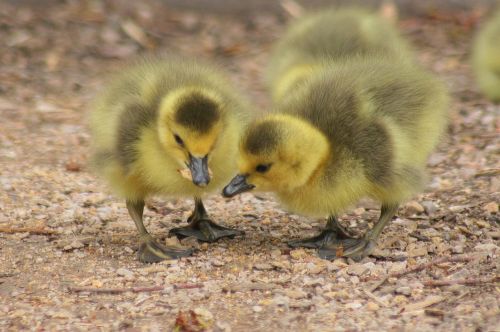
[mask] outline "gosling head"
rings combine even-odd
[[[217,141],[223,130],[223,120],[224,104],[219,96],[212,91],[203,88],[191,87],[189,88],[180,88],[171,92],[164,97],[160,105],[159,114],[158,131],[161,144],[168,154],[178,161],[181,167],[189,169],[192,181],[196,185],[202,187],[208,185],[211,176],[209,168],[210,155],[216,146]]]
[[[223,190],[223,195],[228,198],[243,192],[255,189],[261,191],[286,192],[292,192],[307,184],[324,163],[329,154],[329,144],[324,134],[308,123],[296,117],[284,115],[274,115],[254,123],[247,129],[240,142],[239,172]]]

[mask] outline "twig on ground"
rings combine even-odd
[[[372,292],[379,287],[389,278],[398,278],[405,275],[412,273],[418,272],[429,268],[430,267],[444,263],[468,262],[478,258],[477,256],[453,256],[449,257],[441,257],[426,263],[420,264],[409,269],[406,269],[402,271],[389,274],[381,277],[382,279],[380,284],[375,284],[368,290]],[[364,280],[365,281],[376,279],[377,277],[372,278],[370,277]]]
[[[442,296],[429,295],[426,299],[425,299],[421,301],[413,303],[411,303],[402,308],[403,309],[399,312],[401,313],[406,312],[410,312],[424,309],[435,304],[442,302],[446,300],[446,297]]]
[[[391,277],[397,278],[408,274],[417,272],[421,271],[438,264],[447,263],[464,262],[468,262],[473,260],[477,257],[469,256],[453,256],[449,257],[441,257],[426,263],[420,264],[409,269],[400,272],[396,272],[389,275]]]
[[[369,291],[371,293],[378,289],[381,286],[388,280],[389,276],[385,276],[380,280],[376,282],[370,287],[366,290]]]
[[[84,292],[95,293],[118,294],[128,292],[132,292],[136,293],[143,292],[150,292],[161,291],[166,288],[163,286],[153,286],[139,287],[117,288],[104,288],[84,287],[80,287],[72,286],[67,289],[72,292]],[[184,283],[186,284],[174,284],[173,287],[175,289],[188,289],[203,288],[204,284],[200,283],[194,284]]]
[[[16,275],[19,273],[0,273],[0,278],[8,278]]]
[[[488,169],[482,170],[478,172],[474,175],[476,178],[481,177],[491,176],[495,176],[500,175],[500,168],[491,168],[493,169]]]
[[[135,302],[134,305],[137,306],[141,305],[143,303],[153,297],[152,295],[148,296],[147,296]]]
[[[413,237],[421,241],[427,242],[431,240],[427,237],[423,235],[419,234],[415,232],[413,232],[408,235],[411,237]]]
[[[4,227],[0,227],[0,233],[14,234],[15,233],[28,233],[38,235],[52,235],[61,234],[58,232],[53,230],[45,229],[38,227],[26,227],[16,228]]]
[[[196,284],[191,284],[185,283],[187,284],[174,284],[174,289],[188,289],[203,288],[204,286],[204,285],[200,283]]]
[[[164,286],[151,286],[147,287],[141,287],[119,288],[104,288],[82,287],[69,287],[68,290],[72,292],[78,292],[76,293],[83,292],[95,293],[112,294],[118,294],[128,292],[132,292],[136,293],[143,292],[149,292],[160,291],[164,290]]]
[[[496,275],[496,276],[484,278],[467,278],[463,279],[445,280],[432,280],[424,281],[423,285],[432,287],[439,286],[462,285],[467,285],[472,286],[495,282],[500,281],[500,275]]]
[[[371,292],[367,290],[363,290],[364,293],[370,298],[376,302],[384,307],[386,307],[389,305],[386,303],[376,296]]]

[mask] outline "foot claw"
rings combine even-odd
[[[140,262],[147,263],[154,263],[159,262],[163,260],[176,259],[181,257],[185,257],[189,256],[193,253],[193,249],[184,249],[172,247],[167,247],[162,245],[158,243],[153,239],[149,239],[143,242],[142,242],[138,252],[138,258]]]
[[[227,237],[232,238],[239,235],[244,235],[244,231],[229,228],[219,225],[208,219],[203,219],[195,222],[192,221],[188,226],[175,228],[170,230],[168,234],[175,235],[180,238],[190,237],[194,237],[203,242],[214,242],[221,238]]]

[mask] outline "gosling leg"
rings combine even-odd
[[[191,255],[193,251],[192,249],[183,249],[172,247],[166,247],[156,242],[146,229],[143,223],[144,200],[142,200],[135,202],[127,200],[126,205],[129,213],[135,224],[140,236],[141,244],[138,253],[138,260],[144,263],[155,263],[163,260],[179,258]]]
[[[289,241],[288,245],[293,248],[301,247],[310,248],[321,248],[325,247],[329,244],[333,244],[338,243],[338,239],[344,239],[350,237],[346,231],[343,227],[338,221],[336,217],[332,215],[328,219],[324,230],[318,235],[313,237],[300,240]]]
[[[172,228],[168,234],[173,234],[180,238],[190,237],[194,237],[203,242],[214,242],[221,238],[227,237],[232,238],[239,235],[243,235],[244,231],[229,228],[221,226],[212,221],[208,215],[201,199],[199,198],[195,198],[195,209],[188,219],[189,225],[184,227]]]
[[[392,220],[398,209],[399,204],[383,204],[381,208],[381,214],[377,223],[371,230],[366,233],[364,237],[358,239],[349,237],[330,243],[318,249],[318,254],[321,258],[328,259],[333,259],[337,257],[349,257],[357,261],[367,256],[372,252],[376,245],[376,242],[385,226]]]

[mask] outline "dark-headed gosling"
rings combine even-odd
[[[182,237],[193,236],[203,241],[211,242],[225,236],[232,237],[243,232],[216,225],[209,217],[202,202],[202,196],[220,188],[230,178],[236,167],[237,144],[241,127],[245,121],[247,105],[219,70],[195,61],[173,57],[153,57],[144,59],[117,75],[105,89],[91,114],[91,128],[93,139],[93,158],[96,169],[106,179],[117,194],[124,198],[130,215],[139,231],[141,242],[138,257],[141,262],[153,262],[189,255],[192,251],[162,245],[155,241],[143,225],[144,198],[153,195],[161,195],[169,197],[195,197],[195,207],[187,227],[175,228],[170,232]]]
[[[227,198],[251,189],[274,192],[283,203],[292,211],[312,216],[328,216],[327,229],[314,238],[291,242],[290,245],[318,248],[320,257],[333,258],[339,255],[358,260],[366,256],[372,251],[381,232],[398,210],[398,206],[421,189],[424,183],[426,161],[444,131],[447,121],[447,92],[441,83],[428,73],[404,61],[397,61],[397,57],[373,56],[359,56],[341,63],[325,64],[322,70],[315,72],[294,89],[293,93],[277,105],[274,112],[252,123],[244,133],[240,142],[239,173],[224,189],[223,193]],[[337,216],[363,197],[369,197],[381,202],[381,215],[376,225],[361,238],[352,238],[337,221]]]

